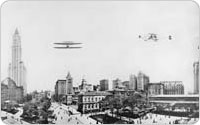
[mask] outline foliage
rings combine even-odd
[[[145,99],[142,94],[140,91],[140,93],[136,92],[128,96],[124,96],[120,95],[109,96],[102,100],[101,102],[102,108],[106,109],[110,109],[110,110],[112,114],[112,117],[115,109],[117,110],[116,114],[118,115],[119,114],[119,110],[125,109],[126,107],[130,107],[131,109],[131,114],[132,114],[135,108],[144,108]]]
[[[24,96],[23,100],[24,102],[28,102],[32,100],[32,95],[30,94],[28,94]]]
[[[29,102],[25,103],[24,107],[23,108],[23,113],[21,117],[23,117],[25,119],[29,119],[33,120],[38,123],[42,123],[45,122],[45,124],[48,119],[48,116],[52,114],[52,112],[49,112],[48,108],[49,109],[51,105],[50,99],[46,98],[43,98],[38,102],[33,103]]]

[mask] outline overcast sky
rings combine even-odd
[[[151,2],[143,1],[93,1],[74,1],[62,1],[56,2],[52,1],[44,2],[34,1],[28,2],[24,1],[10,2],[5,3],[2,8],[1,29],[1,75],[4,80],[8,75],[8,65],[11,60],[11,54],[12,36],[17,26],[21,37],[22,45],[22,58],[27,69],[27,82],[28,92],[35,90],[54,90],[54,86],[57,79],[65,79],[69,70],[74,80],[74,86],[78,86],[84,76],[89,84],[99,84],[99,80],[104,79],[109,79],[109,87],[111,88],[113,79],[120,78],[122,81],[129,80],[129,74],[137,74],[140,70],[150,77],[150,82],[168,81],[183,81],[186,91],[193,91],[193,62],[198,59],[198,54],[197,47],[199,40],[199,8],[195,3],[188,1],[171,1],[149,1]],[[82,42],[82,49],[66,49],[62,50],[54,49],[53,42],[60,42],[70,40],[76,42]],[[148,34],[149,33],[157,33],[159,38],[158,42],[148,41],[144,41],[138,38],[138,35]],[[168,40],[168,35],[172,35],[172,41]]]

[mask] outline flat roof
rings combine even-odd
[[[167,103],[176,104],[181,103],[182,104],[186,103],[189,104],[193,103],[194,105],[194,103],[198,104],[200,102],[196,101],[162,101],[158,100],[160,101],[157,100],[153,101],[155,100],[150,100],[149,102],[162,103]]]
[[[104,95],[111,95],[111,93],[104,91],[92,91],[88,92],[81,93],[78,95],[88,95],[88,96],[92,95],[90,96],[95,95],[99,95],[97,96],[101,95],[99,96]]]
[[[193,94],[189,95],[154,95],[148,97],[199,97],[199,94]]]

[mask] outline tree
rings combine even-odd
[[[30,94],[26,94],[23,99],[24,102],[28,102],[32,100],[32,95]]]
[[[124,107],[128,107],[127,106],[131,108],[131,111],[130,111],[132,115],[135,108],[136,106],[137,108],[139,104],[140,105],[145,102],[145,98],[139,93],[133,93],[133,94],[127,97],[123,100],[123,103]],[[129,121],[130,123],[130,118]]]

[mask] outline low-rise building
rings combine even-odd
[[[111,93],[103,91],[93,91],[91,92],[84,92],[79,94],[78,97],[78,111],[83,112],[81,113],[86,113],[95,111],[99,111],[101,108],[100,101],[103,99],[107,96],[112,95]]]
[[[1,82],[1,103],[3,103],[8,100],[11,101],[15,101],[19,103],[23,101],[23,93],[24,91],[22,86],[17,86],[15,82],[10,78],[7,78]]]
[[[162,106],[163,108],[163,110],[170,110],[177,111],[174,109],[183,109],[188,112],[189,112],[196,110],[198,113],[199,111],[199,95],[151,95],[153,96],[149,96],[149,102],[151,105],[158,106]]]

